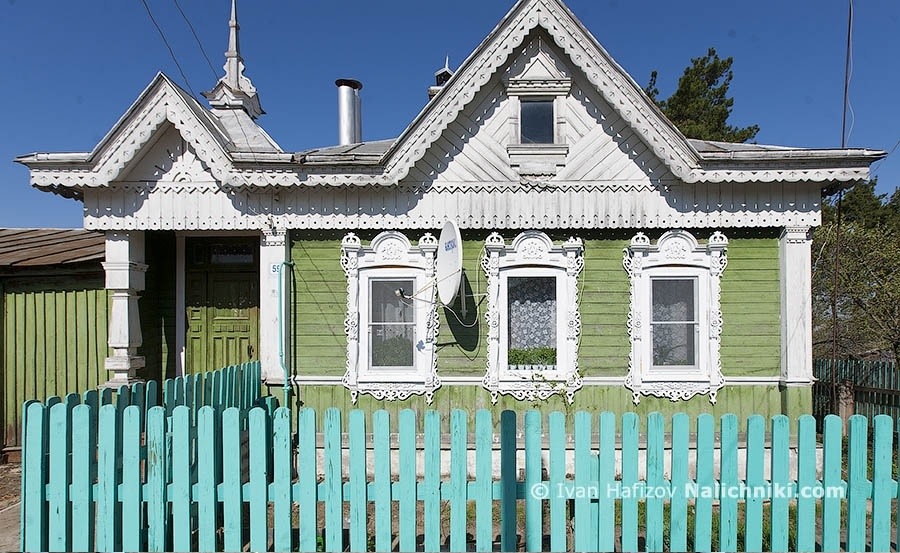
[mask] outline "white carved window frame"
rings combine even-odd
[[[347,234],[342,240],[341,265],[347,278],[347,314],[345,320],[345,330],[347,337],[347,359],[343,385],[350,390],[352,403],[356,402],[360,393],[369,394],[379,400],[404,400],[415,394],[425,396],[427,403],[431,404],[435,390],[442,385],[437,373],[436,343],[438,332],[438,320],[435,275],[435,262],[438,240],[431,234],[425,234],[414,247],[402,233],[391,231],[378,234],[366,247],[354,233]],[[407,292],[414,307],[415,319],[415,347],[413,368],[384,368],[374,369],[369,366],[369,291],[372,280],[410,279],[415,281],[415,289]]]
[[[650,395],[675,401],[688,399],[699,394],[709,395],[709,401],[714,404],[719,390],[725,385],[720,358],[720,341],[723,322],[720,301],[720,278],[727,265],[727,238],[720,232],[715,232],[703,246],[689,232],[682,230],[671,230],[662,235],[654,246],[644,233],[636,234],[624,252],[623,265],[630,277],[630,309],[627,324],[631,345],[628,374],[624,385],[632,391],[634,404],[639,403],[642,395]],[[695,299],[698,325],[697,350],[697,365],[692,367],[653,367],[651,325],[651,288],[653,280],[664,278],[696,278]]]
[[[569,403],[573,402],[575,392],[584,385],[579,373],[577,357],[581,325],[578,297],[578,279],[584,265],[583,242],[577,238],[572,238],[557,246],[544,232],[527,231],[520,234],[508,246],[498,233],[492,233],[486,240],[481,265],[487,278],[488,309],[485,316],[488,327],[487,364],[483,385],[491,394],[492,402],[497,403],[500,394],[508,394],[519,400],[545,400],[555,395],[564,395]],[[556,277],[557,305],[557,358],[555,367],[539,369],[510,369],[507,360],[508,305],[506,285],[510,277],[549,277]]]

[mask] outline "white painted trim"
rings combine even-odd
[[[351,232],[342,239],[340,264],[347,278],[347,314],[345,320],[345,332],[347,336],[347,353],[346,370],[342,382],[350,390],[352,403],[356,402],[360,393],[369,394],[380,400],[404,400],[414,394],[424,395],[427,403],[431,403],[435,390],[442,385],[437,373],[436,347],[439,322],[437,311],[437,288],[435,278],[435,264],[438,240],[428,232],[413,246],[402,232],[386,231],[376,236],[368,246],[363,246],[359,238]],[[369,364],[369,283],[376,279],[396,279],[414,279],[416,289],[409,294],[415,313],[415,336],[414,367],[407,369],[370,369]]]
[[[637,233],[624,251],[623,265],[630,278],[630,310],[627,321],[628,332],[631,340],[631,349],[625,386],[632,390],[634,404],[639,403],[641,395],[651,395],[676,400],[686,400],[698,394],[708,394],[711,403],[715,404],[717,393],[725,384],[719,351],[722,326],[722,314],[720,304],[720,277],[727,264],[726,251],[728,240],[721,232],[715,232],[704,246],[699,245],[693,235],[683,230],[675,230],[664,233],[655,246],[644,233]],[[652,321],[651,288],[653,279],[671,277],[679,278],[688,277],[696,279],[695,297],[698,325],[696,365],[691,367],[659,368],[652,367]]]
[[[582,380],[578,370],[578,347],[581,329],[581,322],[578,301],[578,278],[584,265],[582,240],[573,237],[557,246],[544,232],[527,231],[519,234],[509,246],[498,233],[493,233],[486,238],[481,266],[487,278],[488,309],[485,315],[488,327],[486,372],[483,386],[490,391],[493,403],[497,402],[500,394],[508,394],[521,401],[544,399],[561,394],[572,404],[575,392],[582,387]],[[551,276],[556,277],[557,303],[556,365],[551,369],[508,369],[507,356],[508,310],[506,289],[508,277],[531,275],[538,277]]]
[[[421,190],[411,182],[402,186],[334,189],[301,187],[235,192],[234,196],[217,188],[200,192],[177,187],[154,187],[142,184],[85,190],[85,228],[91,230],[133,229],[186,231],[259,232],[273,224],[276,228],[303,229],[440,229],[448,218],[457,221],[462,229],[634,229],[704,228],[813,227],[820,224],[821,193],[817,187],[800,184],[719,186],[703,184],[652,183],[646,180],[531,183],[511,182],[447,183]],[[121,216],[109,216],[108,206],[123,206]]]
[[[783,380],[789,385],[795,383],[802,385],[813,381],[812,360],[812,308],[811,275],[811,249],[812,239],[809,227],[788,227],[782,230],[779,245],[781,306],[781,368]]]
[[[185,372],[186,336],[186,289],[185,234],[176,232],[176,278],[175,301],[175,376],[184,376]]]
[[[780,386],[797,387],[808,386],[812,383],[784,383],[779,376],[728,376],[728,386]],[[335,377],[308,375],[294,375],[291,379],[292,384],[305,385],[328,385],[343,386],[342,377]],[[583,376],[582,380],[585,387],[592,386],[613,386],[620,387],[624,385],[626,376]],[[444,385],[451,386],[483,386],[483,378],[476,376],[466,376],[442,375],[441,380]],[[265,381],[269,385],[279,385],[283,384],[282,378],[272,378]]]

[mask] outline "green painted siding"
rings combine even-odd
[[[346,315],[347,287],[346,277],[340,265],[340,243],[344,233],[317,233],[314,237],[304,233],[296,233],[292,243],[293,279],[291,283],[293,294],[294,331],[292,344],[295,373],[304,375],[343,376],[346,360],[346,336],[344,332],[344,319]]]
[[[629,391],[620,386],[587,386],[576,393],[574,404],[568,407],[562,398],[552,398],[545,402],[520,402],[510,397],[501,395],[496,405],[491,404],[490,394],[479,385],[445,385],[436,392],[432,405],[427,405],[423,396],[416,396],[404,401],[379,401],[362,393],[355,406],[350,401],[350,392],[340,385],[318,385],[302,386],[300,392],[303,406],[314,408],[321,416],[328,407],[335,407],[347,412],[354,407],[371,412],[382,408],[390,412],[392,421],[396,421],[400,410],[410,408],[422,413],[429,409],[440,410],[445,426],[452,409],[466,409],[473,416],[476,409],[486,408],[493,411],[498,421],[500,411],[538,408],[546,412],[557,410],[572,413],[581,410],[591,411],[636,412],[644,419],[649,413],[660,412],[667,416],[682,412],[694,417],[707,412],[717,417],[732,412],[742,421],[752,414],[760,414],[767,417],[783,413],[793,418],[811,412],[811,389],[807,387],[791,387],[780,390],[778,386],[727,386],[719,393],[716,405],[709,404],[708,396],[697,396],[688,401],[673,402],[666,399],[643,397],[638,405],[634,405]]]
[[[725,376],[778,375],[780,364],[780,311],[778,241],[774,231],[757,231],[752,234],[729,233],[729,263],[722,280],[722,306],[724,325],[721,350]],[[296,232],[292,246],[295,325],[293,348],[296,372],[303,375],[343,376],[346,357],[346,341],[343,325],[346,309],[346,278],[340,266],[340,243],[343,233],[315,234]],[[579,353],[579,365],[582,376],[622,376],[626,374],[630,347],[626,325],[629,303],[629,279],[622,265],[622,253],[634,231],[579,234],[585,241],[585,265],[580,285],[582,332]],[[438,339],[438,363],[440,374],[446,376],[480,376],[485,372],[486,324],[484,320],[486,282],[480,263],[485,231],[468,231],[463,233],[464,280],[468,297],[466,315],[462,315],[461,297],[449,308],[439,308],[441,321]],[[566,240],[567,234],[550,234],[554,240]],[[371,240],[375,232],[359,236],[365,241]],[[409,233],[414,242],[422,233]],[[710,232],[698,231],[696,236],[705,237]]]
[[[49,397],[95,388],[107,380],[104,360],[109,354],[107,346],[108,314],[108,295],[104,288],[103,275],[94,273],[71,276],[54,276],[50,273],[35,273],[27,275],[4,278],[0,298],[0,339],[0,360],[3,378],[3,447],[18,446],[22,402],[31,399],[44,400]]]
[[[775,233],[768,237],[729,237],[728,264],[721,281],[721,303],[724,323],[721,344],[721,357],[724,375],[765,375],[776,376],[780,374],[780,300],[779,243]]]

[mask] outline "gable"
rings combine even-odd
[[[644,186],[674,177],[640,134],[591,85],[584,74],[555,44],[547,33],[537,30],[518,48],[512,52],[506,65],[498,70],[492,78],[446,128],[414,165],[404,182],[429,185],[440,185],[516,183],[535,179],[513,161],[515,146],[519,144],[519,99],[511,97],[509,89],[514,86],[525,90],[523,98],[527,98],[531,87],[537,90],[546,85],[563,88],[567,91],[555,104],[556,145],[565,145],[566,152],[560,166],[550,174],[540,175],[539,181],[594,186]],[[544,98],[536,91],[536,98]]]
[[[584,82],[604,100],[641,137],[644,143],[674,176],[686,182],[696,182],[701,160],[685,138],[661,113],[636,83],[612,59],[566,7],[557,0],[520,0],[469,58],[396,142],[384,158],[385,176],[388,181],[402,179],[431,148],[434,143],[482,93],[485,87],[490,87],[535,35],[543,34],[573,74],[581,73]],[[556,69],[551,58],[540,58],[522,67],[536,75],[543,70],[550,74]],[[526,92],[530,83],[524,82],[517,92]]]
[[[196,182],[212,182],[216,180],[206,164],[198,156],[194,147],[184,139],[176,127],[170,124],[157,131],[158,136],[154,142],[146,147],[139,153],[139,157],[123,170],[122,175],[118,180],[129,182],[177,183]]]

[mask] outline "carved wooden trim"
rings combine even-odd
[[[581,326],[578,292],[578,278],[584,266],[583,242],[573,237],[558,246],[543,232],[527,231],[520,234],[508,246],[499,234],[493,232],[486,240],[481,265],[487,278],[488,311],[484,314],[488,327],[487,362],[483,385],[491,394],[493,404],[497,402],[500,394],[508,394],[521,401],[545,400],[556,395],[563,395],[569,403],[573,402],[575,392],[584,385],[579,373],[577,357]],[[501,299],[505,273],[520,276],[554,276],[557,280],[557,291],[562,290],[562,294],[557,293],[557,366],[510,370],[506,365],[505,338],[502,334],[508,309]]]
[[[726,252],[728,240],[721,232],[715,232],[705,245],[700,245],[691,234],[683,230],[674,230],[665,233],[654,246],[644,233],[637,233],[624,251],[623,265],[630,278],[630,308],[626,323],[632,346],[629,356],[629,368],[624,385],[631,390],[634,403],[639,403],[642,395],[650,395],[667,398],[673,401],[689,399],[697,394],[707,394],[711,403],[715,403],[718,390],[725,385],[720,356],[720,342],[723,323],[720,300],[721,296],[720,277],[727,264]],[[651,277],[665,277],[671,275],[697,277],[697,309],[700,334],[696,345],[699,355],[696,368],[670,369],[656,371],[652,368],[650,297]]]
[[[354,233],[347,234],[342,240],[341,265],[347,278],[347,313],[344,325],[348,343],[346,368],[342,383],[351,392],[351,402],[356,403],[359,394],[369,394],[380,400],[403,400],[415,394],[424,395],[428,404],[432,403],[434,392],[442,385],[437,370],[436,349],[439,319],[437,311],[437,288],[435,284],[435,259],[438,241],[432,234],[425,234],[414,247],[402,233],[391,231],[378,234],[368,246],[364,246]],[[369,369],[367,352],[361,334],[367,332],[367,305],[361,305],[361,289],[368,285],[369,279],[386,275],[390,277],[413,278],[420,284],[424,284],[411,300],[415,302],[416,316],[416,337],[420,340],[419,351],[414,358],[415,369],[411,370],[393,371],[386,375]]]

